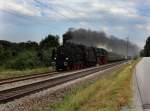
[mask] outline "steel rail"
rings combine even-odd
[[[116,66],[125,62],[126,61],[121,61],[123,62],[119,62],[110,64],[104,66],[98,67],[91,69],[87,70],[89,69],[80,72],[76,72],[71,74],[62,75],[55,77],[55,76],[47,80],[42,81],[30,84],[17,87],[4,90],[0,91],[0,103],[5,103],[10,101],[14,101],[12,100],[23,97],[30,94],[35,93],[39,91],[41,91],[48,88],[54,87],[54,86],[62,84],[67,82],[70,81],[86,76],[103,70],[108,69],[114,66]]]
[[[72,72],[75,70],[71,70],[71,71],[56,72],[50,72],[40,73],[36,73],[31,75],[27,75],[15,77],[8,78],[4,79],[0,79],[0,85],[9,84],[10,83],[22,81],[32,79],[43,77],[47,77],[45,76],[51,77],[55,75],[57,75],[67,72]],[[107,65],[102,65],[101,67],[109,65],[110,64],[105,64]],[[83,69],[82,69],[80,70],[85,70]],[[86,67],[85,69],[87,69]],[[78,71],[80,71],[79,69]]]

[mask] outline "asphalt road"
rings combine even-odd
[[[142,59],[137,65],[135,71],[135,79],[137,86],[136,85],[138,93],[138,97],[140,100],[141,106],[143,109],[143,111],[150,111],[150,57],[146,57]]]

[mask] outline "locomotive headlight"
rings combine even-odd
[[[67,56],[66,60],[70,59],[68,58]]]
[[[66,62],[64,62],[64,66],[67,66],[69,64]]]
[[[52,65],[56,65],[56,63],[55,62],[51,62]]]

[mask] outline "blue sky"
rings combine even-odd
[[[8,40],[18,42],[26,41],[30,40],[39,42],[43,38],[49,34],[56,34],[61,37],[63,33],[67,31],[69,27],[78,28],[83,28],[100,31],[105,31],[109,35],[113,35],[118,37],[124,39],[129,36],[131,41],[142,47],[144,46],[146,38],[150,35],[150,0],[0,0],[0,39],[4,40]]]

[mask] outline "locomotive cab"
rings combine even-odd
[[[105,49],[101,48],[97,48],[96,50],[97,64],[101,65],[106,64],[107,64],[108,60],[107,61],[108,57],[108,53]]]

